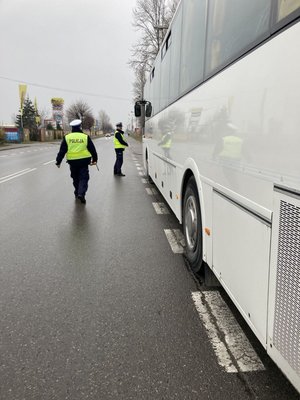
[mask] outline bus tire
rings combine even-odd
[[[185,254],[191,268],[196,274],[200,271],[202,264],[202,225],[199,199],[197,185],[193,175],[188,181],[184,196],[183,209],[183,230],[185,238],[186,245],[185,250]]]
[[[145,173],[147,178],[149,178],[149,165],[148,156],[148,152],[146,149],[145,160],[145,165],[146,169]]]

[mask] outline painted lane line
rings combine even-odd
[[[207,332],[210,341],[217,358],[219,365],[224,368],[226,372],[237,372],[236,368],[233,364],[230,356],[225,345],[218,336],[218,331],[212,316],[209,311],[208,307],[203,301],[202,303],[201,293],[197,292],[192,292],[192,297],[194,302],[200,318]]]
[[[157,195],[158,193],[156,189],[152,188],[145,188],[147,192],[148,195]]]
[[[142,171],[144,169],[141,167],[137,167],[137,170]]]
[[[167,238],[173,252],[173,253],[180,254],[184,253],[185,241],[184,236],[181,231],[180,229],[164,229],[165,234]]]
[[[143,184],[147,184],[149,182],[144,178],[141,179],[141,180]]]
[[[51,161],[44,163],[43,164],[43,165],[47,165],[51,163],[53,163],[57,160],[51,160]]]
[[[204,291],[200,292],[192,292],[192,297],[199,315],[206,329],[209,338],[218,360],[219,365],[223,367],[228,373],[261,371],[265,369],[261,361],[239,325],[228,307],[222,298],[219,292],[215,291]]]
[[[27,168],[23,170],[21,170],[19,171],[14,173],[0,178],[0,180],[2,180],[8,178],[12,176],[17,175],[23,172],[31,170],[29,169],[31,168]]]
[[[21,176],[28,173],[36,170],[36,168],[32,168],[34,169],[29,169],[21,171],[18,173],[13,174],[6,177],[1,178],[0,180],[0,184],[6,182],[10,180]]]
[[[144,176],[144,173],[142,172],[137,173],[141,176]]]
[[[169,214],[169,211],[165,204],[166,203],[160,202],[162,203],[158,202],[153,202],[152,204],[157,214]]]

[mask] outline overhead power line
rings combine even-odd
[[[131,101],[131,99],[127,98],[112,96],[105,95],[94,93],[79,91],[73,90],[71,89],[54,87],[42,84],[29,82],[27,81],[16,79],[0,76],[0,79],[18,83],[22,83],[33,86],[48,89],[79,94],[96,97],[105,98],[114,100]]]

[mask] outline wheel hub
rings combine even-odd
[[[197,213],[195,197],[191,196],[187,199],[186,205],[185,216],[185,230],[187,242],[187,246],[188,246],[190,250],[194,250],[196,248],[198,231],[197,233],[198,220]]]

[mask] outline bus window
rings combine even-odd
[[[206,65],[206,77],[210,76],[215,72],[237,58],[259,41],[270,35],[271,0],[222,0],[222,2],[215,0],[209,1],[208,20],[207,46]]]
[[[179,97],[179,80],[181,52],[181,36],[182,14],[182,2],[178,8],[172,24],[172,45],[170,49],[171,54],[170,55],[171,60],[170,61],[170,82],[173,82],[169,87],[169,101],[171,102]]]
[[[278,4],[277,21],[279,21],[285,18],[297,10],[300,9],[300,0],[278,0]]]
[[[170,63],[171,57],[169,49],[171,45],[171,31],[170,31],[162,47],[162,51],[161,56],[162,56],[161,65],[161,82],[160,105],[160,109],[162,109],[166,107],[169,103],[169,97],[170,75]]]
[[[161,58],[163,59],[171,44],[171,31],[170,31],[162,47],[161,54]]]
[[[183,6],[183,17],[185,22],[182,25],[182,37],[180,75],[180,94],[183,94],[203,80],[204,60],[205,38],[205,31],[206,27],[205,23],[206,15],[206,0],[184,0],[182,4]]]

